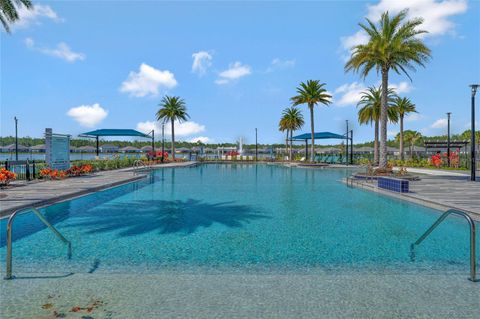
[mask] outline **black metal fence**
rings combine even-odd
[[[39,164],[34,161],[36,160],[28,161],[30,160],[20,161],[7,161],[2,162],[2,167],[16,174],[16,180],[26,180],[30,181],[38,177],[40,167],[38,166],[43,166],[43,164]]]

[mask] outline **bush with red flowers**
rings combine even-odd
[[[16,174],[4,168],[1,168],[0,171],[0,185],[7,185],[12,181],[16,179]]]
[[[65,171],[56,169],[54,170],[50,168],[46,168],[41,170],[40,171],[40,176],[45,179],[55,180],[62,179],[66,177],[67,177],[67,173]]]
[[[69,176],[79,176],[91,173],[93,170],[93,166],[89,164],[85,164],[81,165],[75,165],[71,166],[67,171],[66,169],[66,174]]]
[[[431,162],[435,167],[439,168],[442,164],[443,162],[441,154],[436,154],[431,156]]]

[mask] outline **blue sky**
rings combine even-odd
[[[232,142],[242,137],[248,142],[254,142],[254,128],[259,128],[259,142],[282,142],[284,138],[277,128],[281,110],[288,106],[298,84],[309,79],[320,79],[334,96],[333,105],[317,107],[315,114],[316,131],[344,132],[345,119],[353,123],[356,141],[373,140],[373,129],[369,126],[359,126],[356,121],[358,95],[367,85],[378,84],[380,78],[374,73],[364,80],[354,73],[345,73],[343,67],[351,45],[359,43],[365,38],[359,31],[358,23],[369,17],[375,20],[384,9],[395,13],[407,6],[411,16],[422,16],[429,34],[424,39],[432,51],[433,58],[426,67],[412,74],[413,83],[405,76],[391,75],[391,82],[402,96],[409,96],[420,113],[407,119],[406,129],[416,129],[427,135],[440,134],[446,131],[446,112],[452,112],[452,133],[461,132],[468,128],[470,117],[470,92],[467,84],[480,81],[480,2],[456,0],[401,1],[233,2],[148,2],[76,1],[36,2],[35,11],[29,12],[21,11],[22,21],[13,27],[12,35],[1,32],[1,136],[14,134],[13,116],[19,117],[20,136],[41,137],[46,127],[52,127],[54,132],[74,135],[97,128],[133,128],[148,130],[155,126],[155,114],[163,94],[178,95],[185,99],[192,120],[177,127],[177,139],[219,142]],[[398,131],[398,127],[392,124],[388,129],[391,136]],[[309,116],[306,107],[301,106],[308,124]],[[310,131],[307,124],[301,132]]]

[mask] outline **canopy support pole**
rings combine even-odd
[[[98,158],[99,154],[99,136],[96,136],[96,155]]]
[[[305,143],[305,145],[306,149],[305,147],[306,153],[305,159],[308,159],[308,141],[306,138]]]

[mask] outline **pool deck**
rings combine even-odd
[[[375,191],[387,195],[395,197],[440,210],[455,209],[459,209],[470,213],[473,218],[480,221],[480,182],[471,182],[467,173],[455,171],[447,171],[409,168],[408,172],[420,175],[421,181],[410,181],[410,192],[402,194],[384,190],[377,187],[375,182],[355,181],[355,186]]]
[[[146,174],[134,174],[132,168],[125,168],[123,169],[97,172],[91,175],[84,176],[52,181],[40,181],[40,180],[29,182],[20,181],[7,188],[0,191],[0,218],[7,216],[16,210],[33,206],[38,207],[46,206],[55,202],[66,200],[123,184],[144,178]],[[167,167],[182,167],[196,165],[196,162],[180,162],[155,165],[154,168]]]

